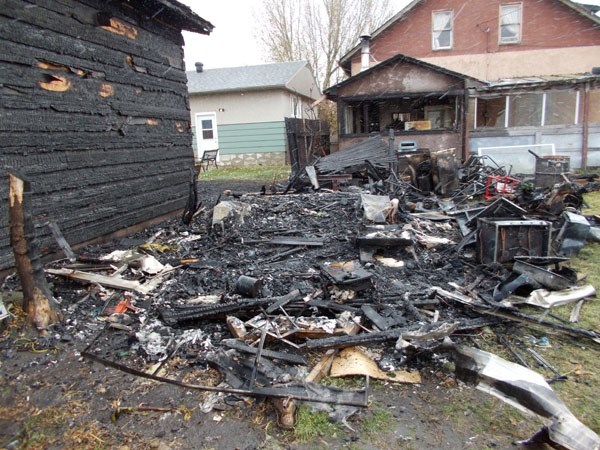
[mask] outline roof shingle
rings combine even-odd
[[[205,70],[201,72],[191,71],[186,72],[188,80],[188,90],[190,94],[199,93],[209,93],[242,90],[257,90],[271,88],[285,88],[287,85],[300,70],[308,64],[306,61],[296,61],[292,62],[275,63],[259,65],[228,68],[222,68]]]

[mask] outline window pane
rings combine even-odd
[[[520,42],[521,24],[521,4],[515,5],[502,5],[500,11],[500,43],[511,43]]]
[[[577,91],[555,91],[546,93],[545,125],[567,125],[574,124],[575,118],[577,98]]]
[[[516,96],[510,96],[510,106],[509,127],[528,126],[541,126],[542,94],[523,94]]]
[[[440,12],[433,12],[432,19],[432,45],[433,49],[448,49],[452,47],[452,21],[453,15],[452,11],[444,11]]]
[[[202,135],[204,140],[209,139],[213,139],[213,130],[203,130]]]
[[[500,97],[484,98],[478,98],[477,103],[477,128],[484,127],[504,128],[505,124],[506,102],[506,96],[498,96]]]
[[[212,129],[213,127],[212,120],[210,119],[204,119],[200,122],[202,123],[202,128],[205,129]]]
[[[346,105],[344,109],[344,122],[342,125],[342,133],[345,134],[352,134],[355,132],[354,129],[354,121],[353,119],[354,115],[354,111],[352,107],[347,105]]]

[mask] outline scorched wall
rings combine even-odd
[[[3,0],[0,7],[0,164],[2,169],[0,215],[0,269],[12,267],[13,260],[8,231],[7,206],[8,189],[7,170],[14,170],[31,181],[33,194],[32,202],[39,242],[46,251],[55,245],[45,222],[55,220],[70,244],[87,241],[177,210],[185,205],[189,182],[189,170],[193,165],[186,78],[184,69],[181,30],[152,17],[153,11],[146,10],[152,1],[109,2],[90,0],[29,0]]]

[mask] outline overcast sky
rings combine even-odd
[[[205,69],[251,65],[267,62],[254,35],[255,31],[254,11],[259,4],[261,0],[217,0],[213,1],[201,0],[178,0],[188,6],[201,17],[211,22],[216,27],[209,36],[184,32],[186,70],[195,70],[194,63],[200,61],[204,64]],[[391,0],[396,13],[412,0]],[[600,0],[586,0],[580,3],[600,5]]]
[[[233,67],[260,64],[266,62],[254,33],[255,22],[253,18],[255,9],[260,5],[261,0],[218,0],[214,1],[200,0],[178,0],[188,6],[201,17],[211,22],[216,27],[209,36],[184,32],[186,70],[195,70],[194,64],[198,61],[204,63],[204,69],[226,67]],[[392,0],[391,3],[397,12],[412,0]]]

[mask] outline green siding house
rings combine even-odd
[[[285,164],[287,160],[285,117],[315,119],[317,111],[312,105],[322,95],[307,61],[295,61],[251,66],[205,70],[200,62],[196,64],[197,71],[187,72],[192,127],[194,134],[194,155],[198,162],[206,150],[219,150],[219,163],[227,165],[264,165]]]

